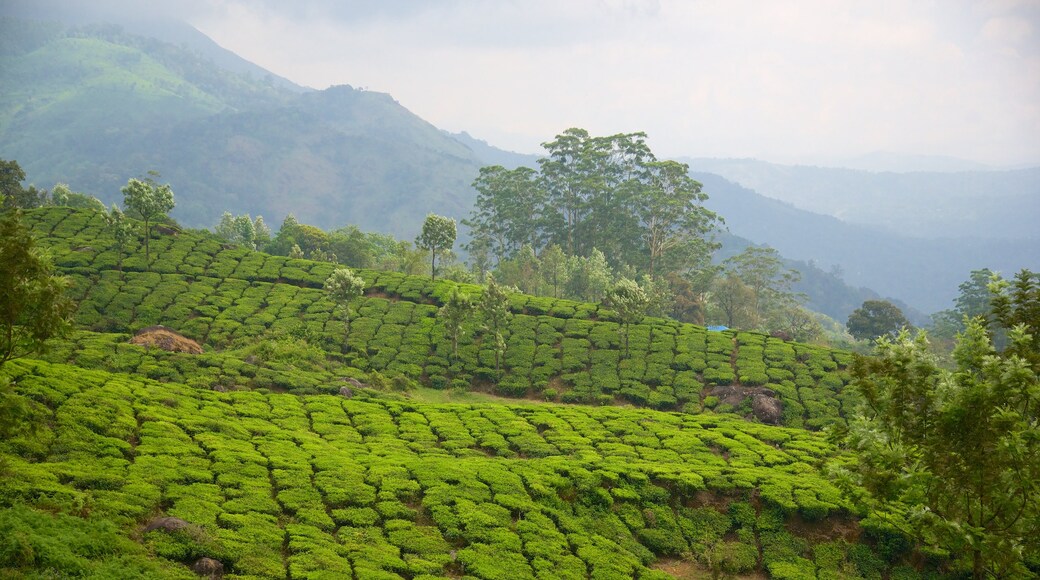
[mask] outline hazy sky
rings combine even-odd
[[[853,156],[875,151],[952,156],[998,165],[1040,162],[1040,0],[801,0],[797,1],[743,0],[414,0],[353,1],[333,0],[184,0],[173,3],[137,2],[126,4],[124,10],[152,9],[181,17],[227,48],[288,79],[317,89],[341,83],[390,93],[406,107],[442,129],[467,132],[500,147],[531,153],[566,127],[579,126],[598,134],[644,130],[658,155],[758,157],[778,161],[804,161]]]

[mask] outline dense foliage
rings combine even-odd
[[[862,418],[851,423],[849,442],[860,458],[853,469],[869,494],[864,498],[874,516],[952,558],[977,579],[989,577],[1034,577],[1040,565],[1040,544],[1037,540],[1040,518],[1040,438],[1037,410],[1040,399],[1040,375],[1014,351],[1031,348],[1032,338],[1022,325],[1011,330],[1012,352],[997,357],[981,319],[971,319],[954,352],[957,367],[952,373],[939,368],[929,352],[923,333],[913,340],[905,330],[895,340],[879,339],[876,358],[858,358],[853,368],[854,386],[863,393],[866,407]]]
[[[456,287],[478,298],[481,288],[381,271],[357,270],[366,283],[366,295],[357,301],[344,363],[362,370],[401,376],[439,388],[485,388],[503,395],[558,399],[564,402],[608,403],[626,401],[655,408],[700,410],[715,404],[711,389],[732,386],[769,388],[783,402],[785,424],[820,428],[846,414],[853,397],[844,368],[851,360],[847,354],[751,333],[709,333],[702,327],[651,318],[630,326],[627,355],[616,313],[599,305],[518,294],[506,294],[512,318],[499,326],[504,350],[482,316],[464,323],[455,357],[451,336],[437,311]],[[62,270],[75,275],[72,295],[81,302],[75,318],[81,327],[97,331],[126,332],[161,323],[216,349],[235,348],[262,338],[294,335],[332,352],[340,352],[346,328],[333,314],[334,304],[321,289],[335,265],[262,254],[241,248],[226,249],[213,237],[188,233],[155,239],[160,256],[146,273],[140,254],[125,259],[125,277],[113,270],[118,260],[101,215],[52,207],[30,215]],[[173,380],[252,383],[261,374],[284,388],[314,390],[314,380],[291,381],[284,372],[272,377],[248,360],[227,366],[185,373],[168,369],[150,373],[172,373]],[[125,362],[100,355],[101,364],[127,369]],[[496,354],[505,378],[496,381]]]
[[[0,367],[9,360],[34,354],[42,350],[46,341],[53,336],[60,335],[68,330],[73,305],[64,294],[69,282],[65,279],[54,275],[53,266],[40,251],[19,210],[10,210],[0,215],[0,276]]]
[[[47,207],[27,216],[74,286],[80,330],[48,356],[75,366],[27,360],[10,363],[0,373],[9,386],[4,407],[39,429],[32,437],[13,429],[0,444],[0,574],[186,577],[190,566],[221,567],[230,578],[664,578],[673,575],[768,575],[775,578],[918,578],[928,567],[900,548],[908,538],[882,525],[857,526],[855,509],[828,480],[823,466],[850,463],[820,432],[749,422],[726,411],[750,412],[733,394],[780,399],[786,424],[817,428],[840,421],[858,402],[846,384],[849,355],[752,333],[718,332],[596,305],[513,293],[493,282],[493,290],[389,272],[359,270],[366,295],[345,297],[355,310],[346,353],[341,352],[344,326],[325,287],[335,264],[280,257],[228,246],[212,235],[172,231],[154,239],[157,258],[148,270],[136,238],[120,249],[104,213]],[[673,413],[619,406],[588,407],[528,402],[520,404],[427,404],[390,390],[419,382],[440,388],[493,390],[501,394],[604,404],[625,401],[688,412]],[[163,323],[200,340],[206,351],[196,356],[134,346],[123,332]],[[619,331],[629,322],[629,353]],[[115,270],[125,250],[124,276]],[[466,302],[484,306],[475,317]]]
[[[37,436],[14,438],[0,447],[9,469],[0,483],[0,527],[15,534],[0,534],[0,570],[32,569],[59,575],[113,569],[118,563],[153,577],[181,577],[167,561],[190,563],[203,556],[222,561],[230,578],[284,577],[439,578],[463,575],[475,578],[667,578],[653,569],[662,559],[681,557],[736,574],[765,569],[776,579],[839,574],[876,578],[890,564],[868,546],[837,539],[813,542],[784,523],[794,518],[821,525],[848,509],[840,494],[816,468],[834,452],[823,436],[805,431],[755,425],[730,417],[670,414],[644,410],[536,405],[431,405],[325,396],[202,391],[179,385],[37,362],[17,361],[5,369],[38,412],[55,417]],[[157,513],[188,521],[189,529],[141,533],[142,547],[127,544],[117,532],[149,522]],[[53,516],[17,507],[26,504],[64,515]],[[47,535],[68,538],[62,546],[47,540]]]

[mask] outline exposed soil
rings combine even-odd
[[[137,345],[158,348],[166,351],[193,354],[203,354],[203,349],[197,342],[163,326],[151,326],[137,332],[129,343]]]

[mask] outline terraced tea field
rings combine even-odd
[[[847,520],[847,505],[818,469],[834,452],[821,435],[803,430],[752,424],[733,417],[668,413],[630,408],[547,405],[428,405],[330,396],[201,391],[177,384],[33,361],[20,361],[4,367],[24,394],[52,418],[40,433],[11,442],[4,456],[8,471],[0,486],[3,499],[135,528],[144,548],[163,558],[188,563],[204,555],[223,561],[232,577],[351,578],[666,578],[655,566],[674,558],[702,561],[717,556],[723,568],[739,574],[765,568],[775,578],[838,577],[842,569],[874,578],[886,565],[866,544],[804,537],[815,521],[819,531]],[[141,533],[140,526],[161,514],[192,523],[190,531]],[[89,571],[106,555],[87,551],[68,561]],[[36,551],[37,564],[66,565],[45,560],[46,551]]]
[[[718,386],[768,388],[783,404],[783,424],[818,429],[841,418],[856,400],[846,385],[849,354],[745,332],[708,332],[702,327],[651,318],[631,329],[628,353],[624,351],[613,313],[598,305],[513,294],[502,375],[494,371],[494,353],[475,316],[464,332],[456,358],[436,312],[441,300],[457,284],[388,272],[359,270],[369,289],[357,305],[349,336],[320,287],[334,266],[224,247],[213,237],[195,233],[163,236],[152,243],[158,257],[149,272],[133,247],[121,273],[115,270],[118,260],[99,213],[48,207],[28,215],[44,243],[74,283],[73,296],[81,303],[75,319],[79,327],[102,332],[126,332],[156,324],[168,326],[216,351],[274,335],[293,333],[315,337],[326,349],[339,352],[348,367],[403,377],[437,388],[484,389],[501,395],[598,404],[625,402],[656,409],[698,412],[718,405]],[[167,371],[171,380],[251,385],[261,373],[263,385],[301,392],[333,392],[336,388],[318,376],[297,378],[262,369],[245,361],[237,365],[224,361],[217,372],[203,362],[185,372],[132,368],[125,359],[116,362],[103,347],[65,360],[95,359],[111,370],[134,370],[159,378]],[[462,290],[477,295],[481,288],[462,284]],[[750,412],[723,403],[720,410]]]

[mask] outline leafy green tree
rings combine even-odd
[[[785,267],[779,253],[775,249],[768,247],[749,246],[739,254],[724,261],[723,266],[726,271],[736,276],[753,290],[751,310],[758,325],[767,320],[773,311],[790,307],[798,303],[800,297],[791,291],[791,286],[800,279],[800,274],[795,270]]]
[[[318,251],[325,253],[330,252],[330,235],[315,226],[299,223],[293,215],[289,213],[283,221],[278,233],[267,247],[268,251],[276,255],[289,255],[294,245],[299,247],[303,257],[311,257]]]
[[[629,333],[631,324],[637,324],[643,320],[650,302],[650,298],[646,293],[635,281],[622,277],[615,284],[605,296],[603,303],[615,312],[621,327],[621,332],[625,350],[626,357],[629,351]]]
[[[363,294],[365,287],[364,279],[354,274],[349,268],[336,268],[325,281],[324,288],[328,296],[341,311],[345,325],[346,333],[350,334],[351,308],[351,302]]]
[[[135,236],[133,226],[122,211],[113,203],[111,210],[104,215],[108,228],[112,235],[116,245],[118,271],[122,280],[123,275],[123,263],[125,251]]]
[[[253,222],[254,236],[254,244],[257,250],[264,251],[272,239],[272,233],[270,227],[267,226],[262,216],[258,215]]]
[[[250,249],[256,249],[256,231],[254,223],[251,217],[247,213],[236,217],[226,210],[222,215],[220,222],[214,229],[215,234],[231,243],[238,244]]]
[[[39,207],[45,204],[48,193],[44,190],[39,190],[31,185],[27,188],[22,188],[21,183],[25,178],[25,173],[15,160],[7,161],[0,159],[0,201],[5,209],[18,208],[29,209]]]
[[[1018,355],[997,356],[981,318],[970,319],[954,350],[955,371],[942,370],[930,353],[923,332],[913,339],[906,330],[893,339],[884,336],[877,341],[875,357],[857,357],[852,367],[853,385],[864,397],[863,412],[850,423],[847,443],[857,456],[844,473],[866,493],[846,486],[875,519],[904,532],[927,546],[942,550],[975,578],[1032,578],[1022,562],[1040,558],[1040,436],[1037,413],[1040,383],[1036,370]],[[1032,339],[1021,325],[1009,332],[1010,342],[1027,350]]]
[[[454,219],[434,214],[428,214],[424,221],[421,233],[416,239],[415,243],[417,247],[429,250],[431,257],[431,278],[436,279],[436,257],[438,253],[450,251],[455,242],[457,234],[457,227]]]
[[[708,196],[701,191],[702,184],[690,178],[688,166],[674,161],[648,163],[648,182],[637,198],[637,211],[643,226],[642,236],[649,262],[647,273],[652,277],[657,276],[662,262],[671,255],[701,249],[697,242],[714,230],[719,220],[718,216],[700,205]]]
[[[577,257],[573,256],[568,260],[567,291],[568,296],[580,300],[595,302],[600,301],[610,287],[614,274],[604,254],[594,247],[588,257]]]
[[[507,324],[512,315],[509,309],[509,300],[503,286],[496,282],[494,276],[489,274],[484,291],[476,304],[484,320],[484,330],[489,332],[494,343],[493,347],[495,356],[496,373],[501,372],[501,360],[504,355],[506,345],[503,334]]]
[[[10,210],[0,218],[0,270],[3,274],[0,278],[0,366],[12,359],[27,356],[41,351],[49,338],[62,335],[69,330],[73,304],[64,294],[69,282],[64,277],[54,276],[52,264],[41,254],[19,210]]]
[[[541,263],[530,245],[524,244],[512,258],[502,261],[497,269],[496,274],[503,284],[516,287],[522,292],[528,294],[535,294],[539,289],[541,278],[539,274],[541,267]]]
[[[462,223],[484,237],[489,243],[489,249],[499,261],[510,258],[526,244],[534,248],[539,246],[539,214],[544,203],[545,194],[536,171],[523,166],[512,170],[496,165],[482,168],[473,185],[478,194],[471,217]]]
[[[872,340],[884,336],[895,336],[901,329],[912,327],[899,308],[890,302],[883,300],[867,300],[858,308],[850,314],[846,326],[851,335],[860,340]]]
[[[797,305],[793,305],[774,311],[771,315],[768,325],[771,330],[787,336],[792,340],[808,343],[818,340],[823,334],[823,327],[811,311]]]
[[[155,180],[159,174],[150,171],[148,177],[143,180],[131,178],[121,190],[124,195],[124,206],[144,222],[144,235],[146,255],[146,264],[150,264],[150,251],[151,223],[158,218],[163,216],[175,207],[173,188],[168,184],[158,184]]]
[[[1040,371],[1040,275],[1023,268],[1011,282],[998,278],[993,280],[988,287],[990,292],[993,316],[997,324],[1009,332],[1018,327],[1023,328],[1030,338],[1026,342],[1011,343],[1006,350],[1022,358],[1030,363],[1035,371]]]
[[[69,198],[72,192],[67,184],[58,182],[51,189],[50,195],[52,203],[57,206],[66,206]]]
[[[713,318],[722,322],[728,327],[748,329],[757,327],[759,322],[754,306],[755,302],[755,290],[750,286],[744,283],[737,275],[727,274],[715,280],[712,287],[710,302]]]
[[[961,318],[966,318],[982,317],[988,320],[993,310],[992,306],[993,296],[989,288],[990,284],[996,275],[988,268],[971,271],[968,280],[958,285],[959,293],[955,301],[955,309]]]
[[[553,289],[553,298],[560,298],[560,289],[566,284],[568,279],[567,258],[558,244],[554,244],[543,250],[541,258],[541,272],[545,283]]]
[[[0,195],[3,199],[5,207],[17,207],[14,202],[22,195],[23,189],[21,184],[25,179],[25,174],[17,161],[0,159]]]
[[[451,339],[453,358],[458,359],[458,343],[464,323],[474,309],[473,301],[469,295],[461,292],[458,287],[454,287],[443,305],[438,312],[439,317],[443,319],[445,327]]]

